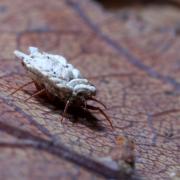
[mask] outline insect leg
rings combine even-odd
[[[26,86],[34,82],[32,81],[29,82],[23,85],[10,94],[11,95],[15,94],[16,92],[22,89]]]
[[[35,93],[29,97],[30,98],[25,99],[25,103],[26,102],[33,97],[37,96],[45,92],[47,90],[45,88]]]
[[[101,108],[89,105],[85,106],[88,108],[86,109],[93,110],[98,110],[106,119],[109,123],[112,129],[113,127],[112,122],[111,121],[107,115]]]
[[[96,102],[100,104],[106,109],[107,109],[106,105],[104,103],[97,99],[92,97],[91,97],[87,100],[91,100]]]
[[[41,90],[43,87],[34,81],[34,83],[36,87],[37,90]]]
[[[70,101],[69,99],[66,103],[63,113],[61,120],[61,123],[66,115],[66,113],[68,109],[70,102]]]

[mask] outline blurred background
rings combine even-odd
[[[180,0],[174,0],[50,0],[0,0],[0,138],[0,179],[91,179],[106,179],[112,177],[119,180],[119,174],[125,174],[122,164],[134,171],[137,179],[179,179],[179,149],[180,85],[180,56],[179,52],[180,42]],[[112,121],[114,127],[112,131],[107,122],[100,116],[95,120],[97,127],[94,128],[93,119],[80,118],[79,122],[74,123],[78,118],[71,117],[62,124],[59,119],[63,110],[42,98],[33,98],[27,104],[22,101],[35,92],[35,86],[29,86],[12,97],[8,94],[30,80],[19,60],[14,57],[13,51],[17,49],[26,52],[29,46],[35,46],[46,52],[58,54],[65,56],[67,60],[80,70],[98,89],[97,97],[108,106],[106,111]],[[131,144],[127,145],[128,139],[132,139]],[[102,163],[97,165],[97,161]]]

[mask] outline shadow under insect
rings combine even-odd
[[[114,0],[108,1],[110,0],[93,0],[95,1],[101,4],[102,4],[103,7],[109,10],[118,10],[124,8],[124,7],[137,6],[137,5],[142,6],[157,5],[161,6],[170,5],[175,7],[180,8],[180,4],[179,1],[167,0],[150,0],[152,1],[148,0],[119,0],[121,1]]]
[[[91,129],[98,131],[102,131],[105,130],[105,127],[101,125],[101,121],[96,117],[88,110],[85,110],[81,108],[75,107],[71,107],[68,112],[68,119],[74,123],[80,123],[86,126]]]
[[[92,111],[91,113],[88,109],[84,109],[81,107],[73,106],[73,104],[69,106],[64,118],[63,122],[61,122],[61,117],[64,116],[64,113],[65,103],[64,103],[57,98],[56,97],[52,98],[48,98],[46,94],[47,93],[42,93],[32,98],[38,99],[36,100],[41,103],[42,106],[46,106],[51,110],[47,112],[44,113],[51,113],[53,112],[59,114],[59,119],[60,123],[62,123],[67,120],[72,122],[73,123],[79,123],[84,125],[87,127],[96,131],[104,131],[106,128],[101,124],[101,120],[100,120],[95,116],[94,116]],[[25,100],[28,104],[27,100],[29,100],[33,93],[31,90],[31,92],[27,90],[23,90],[25,93],[30,95],[30,97]]]

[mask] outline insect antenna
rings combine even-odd
[[[70,102],[70,101],[69,99],[66,103],[62,116],[61,121],[61,123],[66,115],[66,111],[67,112]]]
[[[92,110],[98,110],[106,119],[109,123],[112,129],[113,129],[113,126],[111,121],[107,115],[101,108],[89,105],[86,105],[87,109]]]
[[[25,99],[25,103],[26,102],[33,97],[37,96],[47,91],[46,90],[44,87],[43,89],[42,89],[39,91],[30,96],[29,98]]]
[[[28,85],[33,83],[33,81],[31,81],[21,86],[13,92],[9,95],[12,95],[16,93],[16,92],[22,89],[26,86],[28,86]]]
[[[91,97],[87,100],[91,100],[96,102],[100,104],[106,109],[107,109],[106,105],[104,103],[97,99],[92,97]]]

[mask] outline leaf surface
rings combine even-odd
[[[173,173],[178,174],[179,165],[178,161],[180,104],[180,61],[179,48],[180,44],[179,29],[180,10],[175,4],[162,6],[156,4],[135,6],[120,6],[115,10],[109,10],[94,1],[86,0],[56,0],[50,1],[46,0],[32,1],[17,0],[11,1],[2,1],[0,8],[0,90],[0,146],[1,150],[0,157],[1,162],[0,169],[0,179],[50,179],[74,179],[86,179],[116,177],[120,177],[112,167],[106,167],[104,163],[96,164],[98,159],[110,157],[117,162],[125,161],[129,158],[133,161],[133,155],[130,139],[135,143],[135,156],[136,178],[155,179],[171,179]],[[98,93],[97,97],[108,106],[107,112],[112,120],[114,130],[110,128],[108,123],[98,113],[86,114],[70,113],[67,118],[62,124],[60,120],[63,108],[50,102],[45,98],[41,97],[33,98],[27,102],[23,101],[36,91],[35,86],[31,84],[11,97],[9,94],[22,85],[30,80],[23,68],[20,61],[14,57],[13,52],[16,48],[26,52],[29,46],[36,46],[45,51],[63,55],[74,65],[97,87]],[[177,5],[180,1],[173,1]]]

